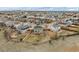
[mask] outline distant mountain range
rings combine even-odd
[[[0,7],[0,11],[12,11],[16,10],[27,11],[79,11],[79,7]]]

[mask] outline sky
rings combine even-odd
[[[53,7],[61,7],[59,6],[66,7],[79,7],[79,1],[77,0],[0,0],[0,7],[50,7],[48,6]]]
[[[65,10],[70,11],[79,11],[79,8],[72,8],[75,7],[79,7],[79,1],[77,0],[0,0],[0,11],[9,10],[48,10],[49,11],[54,10],[58,11],[57,10],[61,11]],[[53,7],[64,7],[62,8],[51,8]],[[4,7],[4,8],[3,9],[3,7]],[[29,8],[26,8],[27,7]],[[33,7],[34,7],[34,8],[33,9]]]

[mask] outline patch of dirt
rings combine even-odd
[[[61,52],[66,51],[64,52],[70,51],[71,52],[72,51],[77,52],[75,51],[79,51],[79,35],[69,37],[65,37],[64,41],[63,39],[62,41],[62,38],[61,38],[57,40],[52,40],[52,44],[49,44],[49,42],[46,42],[42,44],[37,45],[33,45],[29,43],[21,42],[13,42],[9,41],[7,42],[5,38],[4,39],[3,35],[4,37],[3,32],[0,32],[0,51],[3,52],[32,52],[30,51],[35,52],[58,52],[56,51]]]

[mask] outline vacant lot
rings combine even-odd
[[[35,52],[39,51],[43,52],[41,51],[46,52],[59,51],[79,51],[79,35],[68,37],[64,39],[66,40],[62,40],[62,38],[61,38],[57,40],[53,40],[52,43],[53,44],[50,44],[47,42],[43,44],[35,45],[33,45],[29,43],[17,42],[19,43],[9,41],[8,43],[4,37],[3,38],[4,34],[3,36],[3,31],[1,31],[0,34],[0,51],[3,52],[11,52],[9,51],[14,52],[25,52],[23,51],[27,52],[31,51]]]

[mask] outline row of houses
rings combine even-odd
[[[60,30],[61,28],[60,24],[65,24],[63,25],[68,26],[74,24],[79,23],[79,18],[68,18],[63,20],[57,19],[57,16],[46,16],[48,17],[43,16],[39,17],[40,16],[34,17],[36,16],[29,16],[25,17],[27,19],[25,20],[30,20],[30,19],[35,21],[33,23],[29,22],[20,22],[17,24],[16,25],[16,20],[14,21],[15,20],[12,21],[0,22],[0,24],[2,24],[2,23],[6,25],[8,27],[12,27],[12,26],[16,28],[16,30],[21,32],[21,33],[26,31],[31,28],[33,30],[35,30],[33,31],[38,33],[43,31],[44,27],[42,27],[42,24],[43,26],[47,19],[48,20],[53,20],[53,18],[56,22],[49,25],[51,26],[47,26],[50,28],[48,29],[52,29],[51,30],[56,32]],[[18,16],[18,18],[19,18],[19,17]],[[1,25],[1,26],[2,26],[3,25]]]
[[[40,25],[41,24],[40,21],[36,21],[38,22],[36,24],[32,23],[33,24],[29,23],[25,23],[21,22],[17,24],[16,25],[15,21],[11,21],[3,22],[1,20],[0,25],[1,26],[7,25],[5,26],[9,27],[13,27],[12,26],[18,31],[22,33],[26,32],[28,29],[34,30],[33,31],[38,33],[44,31],[42,30],[46,27],[41,26],[44,24]],[[57,23],[59,22],[55,22],[53,23],[48,25],[48,28],[51,30],[56,32],[60,30],[61,28],[61,23]],[[66,25],[64,26],[69,26],[70,25],[79,23],[79,19],[77,18],[73,18],[75,19],[65,19],[62,23],[62,24]]]
[[[59,20],[59,24],[64,24],[65,26],[69,26],[70,25],[79,23],[79,18],[67,18],[65,19]]]

